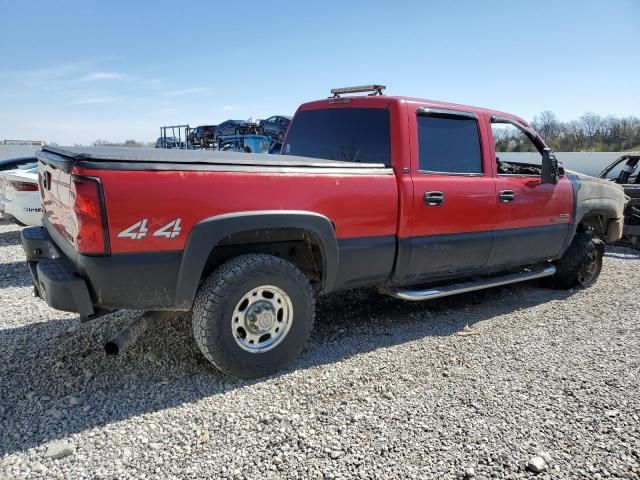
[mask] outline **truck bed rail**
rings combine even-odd
[[[139,163],[148,164],[153,163],[170,164],[236,166],[253,167],[295,167],[318,168],[355,169],[378,169],[382,170],[389,168],[383,164],[352,162],[311,158],[295,156],[272,155],[199,150],[187,150],[117,147],[75,147],[45,146],[38,154],[38,158],[46,162],[47,157],[52,158],[46,153],[51,153],[61,157],[68,161],[97,164],[123,163]]]

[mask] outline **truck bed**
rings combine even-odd
[[[161,169],[166,170],[227,169],[231,167],[253,170],[266,167],[273,168],[299,168],[353,170],[365,173],[372,170],[379,174],[381,170],[388,169],[384,164],[340,161],[285,155],[259,154],[198,150],[157,149],[151,148],[119,147],[80,147],[44,146],[37,155],[39,159],[47,163],[61,164],[64,170],[73,164],[87,168],[137,170]]]

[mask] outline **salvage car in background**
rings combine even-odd
[[[272,153],[273,140],[267,135],[247,134],[245,135],[238,135],[222,136],[218,138],[217,144],[220,151],[232,151],[248,153]]]
[[[262,131],[258,124],[250,121],[238,120],[226,120],[218,125],[215,130],[215,141],[218,142],[218,137],[233,135],[252,134],[260,134]]]
[[[275,115],[264,120],[260,120],[258,123],[264,133],[275,139],[280,143],[282,143],[284,139],[289,126],[291,122],[291,117],[279,115]]]
[[[600,178],[606,179],[614,182],[622,186],[626,195],[630,198],[624,212],[624,224],[622,241],[628,242],[635,248],[640,248],[640,177],[639,173],[640,167],[640,152],[630,152],[621,156],[604,169],[599,175]]]
[[[156,143],[155,148],[172,149],[181,149],[185,148],[185,144],[179,139],[175,137],[158,137]]]
[[[0,160],[0,172],[17,169],[29,168],[38,164],[35,157],[14,157]]]
[[[201,125],[191,130],[189,134],[189,140],[191,145],[198,146],[205,148],[214,143],[215,139],[215,135],[216,125]]]
[[[0,173],[0,211],[3,219],[9,219],[20,225],[27,225],[34,226],[41,225],[43,211],[39,194],[38,181],[37,165],[32,163],[31,168],[25,169],[15,169]]]

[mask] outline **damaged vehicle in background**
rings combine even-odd
[[[291,121],[291,117],[280,115],[275,115],[263,120],[259,120],[258,123],[264,133],[275,139],[278,143],[282,144]]]
[[[23,169],[32,168],[33,166],[37,166],[37,162],[36,158],[32,156],[33,157],[18,157],[8,158],[0,160],[0,175],[5,171],[19,169]]]
[[[217,144],[218,150],[260,154],[273,153],[273,140],[269,137],[265,135],[249,134],[244,135],[231,135],[218,137]]]
[[[155,148],[162,149],[185,149],[185,143],[176,137],[158,137],[156,143]]]
[[[27,225],[32,226],[41,225],[43,211],[39,192],[37,163],[35,158],[31,157],[27,163],[20,163],[21,168],[10,170],[0,172],[0,213],[2,218],[10,220],[21,226]]]
[[[189,143],[194,146],[199,146],[203,148],[207,148],[213,144],[215,140],[215,135],[216,125],[202,125],[190,130],[189,135]]]
[[[218,143],[218,139],[219,137],[235,135],[254,134],[262,134],[262,129],[258,124],[250,121],[238,120],[226,120],[218,125],[215,129],[215,143]]]
[[[635,248],[640,248],[640,152],[630,152],[624,154],[609,165],[599,175],[599,177],[616,183],[622,186],[626,195],[630,198],[624,212],[624,224],[622,242],[629,243]]]

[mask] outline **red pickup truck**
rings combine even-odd
[[[268,374],[288,364],[303,348],[313,326],[316,295],[347,288],[375,286],[384,294],[415,301],[543,277],[562,289],[593,284],[602,266],[603,242],[620,238],[626,197],[621,188],[606,181],[564,171],[538,134],[521,118],[502,112],[434,101],[382,95],[380,86],[372,86],[373,96],[344,96],[367,88],[337,90],[332,97],[300,105],[284,140],[281,155],[254,155],[241,153],[120,148],[47,146],[37,153],[45,226],[23,229],[22,239],[37,294],[54,308],[79,313],[85,321],[123,307],[148,311],[109,344],[111,353],[129,344],[160,311],[192,311],[193,332],[201,351],[216,367],[233,376],[252,377]],[[537,165],[500,160],[493,133],[503,126],[515,127],[540,155]]]

